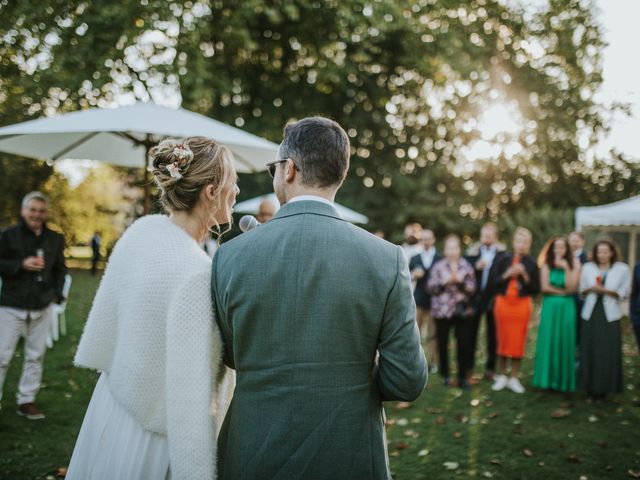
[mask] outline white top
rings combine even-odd
[[[222,367],[222,340],[213,315],[210,278],[211,260],[191,236],[163,215],[153,215],[140,218],[124,234],[115,246],[92,306],[75,358],[75,364],[107,372],[109,389],[117,400],[145,429],[168,436],[172,477],[176,479],[211,478],[215,477],[217,420],[224,418],[224,406],[216,404],[218,381]]]
[[[488,278],[491,267],[497,253],[497,246],[495,245],[488,246],[484,245],[480,245],[480,259],[485,262],[485,266],[482,273],[481,282],[481,288],[485,290],[488,280]]]
[[[327,204],[327,205],[334,206],[334,203],[327,199],[319,196],[313,195],[299,195],[287,201],[287,203],[292,203],[300,201],[315,201]]]
[[[618,293],[619,298],[615,298],[609,295],[603,295],[603,304],[606,318],[610,322],[620,320],[623,315],[621,302],[628,297],[630,290],[630,281],[631,277],[629,267],[624,263],[620,262],[616,262],[609,270],[604,277],[604,288],[614,291]],[[603,273],[594,262],[590,262],[583,265],[580,282],[580,292],[596,285],[598,276],[602,277]],[[589,320],[593,312],[598,296],[595,292],[587,293],[581,315],[584,320]]]
[[[431,267],[436,251],[435,247],[431,247],[427,250],[423,250],[420,255],[421,255],[421,259],[423,264],[425,268],[429,269]]]

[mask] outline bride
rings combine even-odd
[[[69,466],[67,479],[215,479],[216,437],[227,407],[234,380],[222,363],[222,342],[212,311],[210,280],[211,260],[199,246],[209,229],[231,222],[232,207],[239,192],[231,154],[226,148],[207,138],[193,137],[180,141],[165,140],[152,151],[152,171],[161,195],[161,202],[169,215],[150,215],[137,220],[124,234],[115,247],[95,298],[75,358],[75,364],[101,371],[81,428]]]

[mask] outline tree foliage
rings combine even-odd
[[[601,83],[601,32],[593,2],[549,0],[547,6],[538,10],[495,1],[411,0],[175,1],[154,0],[107,2],[43,0],[36,9],[27,2],[3,1],[0,16],[3,43],[0,49],[0,114],[11,120],[134,99],[180,98],[183,106],[277,141],[286,122],[316,113],[339,120],[352,139],[352,172],[337,199],[371,217],[371,227],[399,233],[402,223],[415,218],[438,232],[475,233],[479,221],[507,217],[528,220],[527,213],[542,207],[568,210],[582,204],[606,203],[638,192],[638,165],[615,152],[602,159],[594,153],[593,144],[607,130],[606,111],[593,97]],[[269,179],[253,178],[241,184],[243,198],[269,190]],[[507,128],[498,128],[489,112],[507,113]]]

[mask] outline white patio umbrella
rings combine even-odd
[[[257,214],[261,203],[266,200],[272,202],[275,206],[277,211],[280,207],[276,195],[272,193],[254,198],[238,203],[234,206],[234,211],[240,213],[246,213]],[[351,223],[366,224],[369,220],[366,216],[337,203],[333,203],[340,216],[345,220]]]
[[[270,141],[202,115],[181,108],[175,109],[160,106],[149,102],[114,108],[97,108],[74,112],[52,117],[38,119],[0,128],[0,151],[35,158],[52,161],[60,159],[88,159],[101,161],[120,166],[145,168],[145,211],[148,197],[147,157],[149,149],[164,137],[206,136],[223,144],[231,150],[236,161],[236,170],[240,172],[251,172],[264,170],[267,162],[273,159],[278,146]]]

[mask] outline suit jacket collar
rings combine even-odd
[[[290,203],[288,203],[281,207],[271,221],[277,220],[288,217],[305,214],[310,214],[329,217],[344,221],[337,211],[334,206],[322,202],[310,200],[303,200]]]

